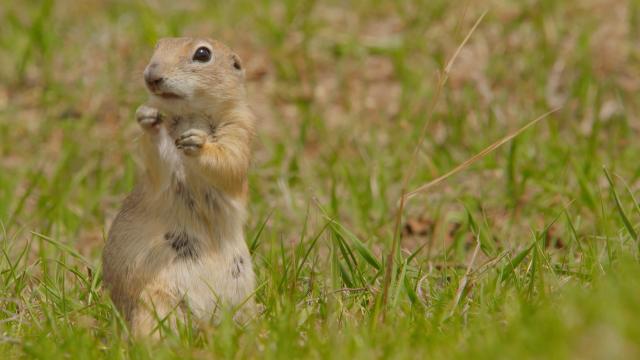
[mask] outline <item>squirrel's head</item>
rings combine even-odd
[[[154,53],[144,72],[144,80],[151,96],[150,103],[162,111],[170,112],[206,112],[230,106],[239,101],[244,101],[244,70],[239,57],[225,45],[217,41],[207,39],[185,38],[163,38],[157,43]]]

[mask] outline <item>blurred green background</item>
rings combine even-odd
[[[69,358],[284,358],[299,357],[328,358],[469,358],[632,358],[640,356],[638,235],[640,174],[639,146],[640,30],[640,0],[552,0],[263,1],[5,1],[0,4],[0,310],[0,352],[12,357]],[[250,181],[251,195],[247,233],[259,279],[258,299],[266,313],[244,328],[230,321],[198,332],[187,326],[155,345],[129,341],[124,325],[100,285],[100,254],[109,225],[136,179],[136,138],[139,132],[132,113],[147,98],[141,76],[157,39],[168,36],[207,36],[227,43],[244,59],[250,102],[258,118],[258,137]],[[545,112],[560,109],[516,139],[435,188],[408,201],[401,224],[401,240],[394,262],[388,302],[382,306],[381,294],[403,177],[414,168],[410,190],[432,180]],[[442,71],[481,15],[487,13],[456,58],[442,89]],[[423,135],[425,139],[414,161],[411,154]]]

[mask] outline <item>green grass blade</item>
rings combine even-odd
[[[603,170],[606,176],[608,182],[610,186],[610,190],[613,197],[616,208],[621,219],[627,231],[633,240],[638,241],[638,235],[628,218],[621,204],[620,200],[616,191],[614,183],[607,170],[606,167]]]

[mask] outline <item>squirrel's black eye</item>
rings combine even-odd
[[[210,50],[206,47],[199,47],[195,52],[193,56],[193,60],[195,61],[202,62],[207,62],[211,60],[211,50]]]

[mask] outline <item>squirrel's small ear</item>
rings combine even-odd
[[[244,70],[243,69],[243,68],[240,57],[236,54],[234,52],[231,56],[232,62],[232,64],[235,70],[240,71]]]

